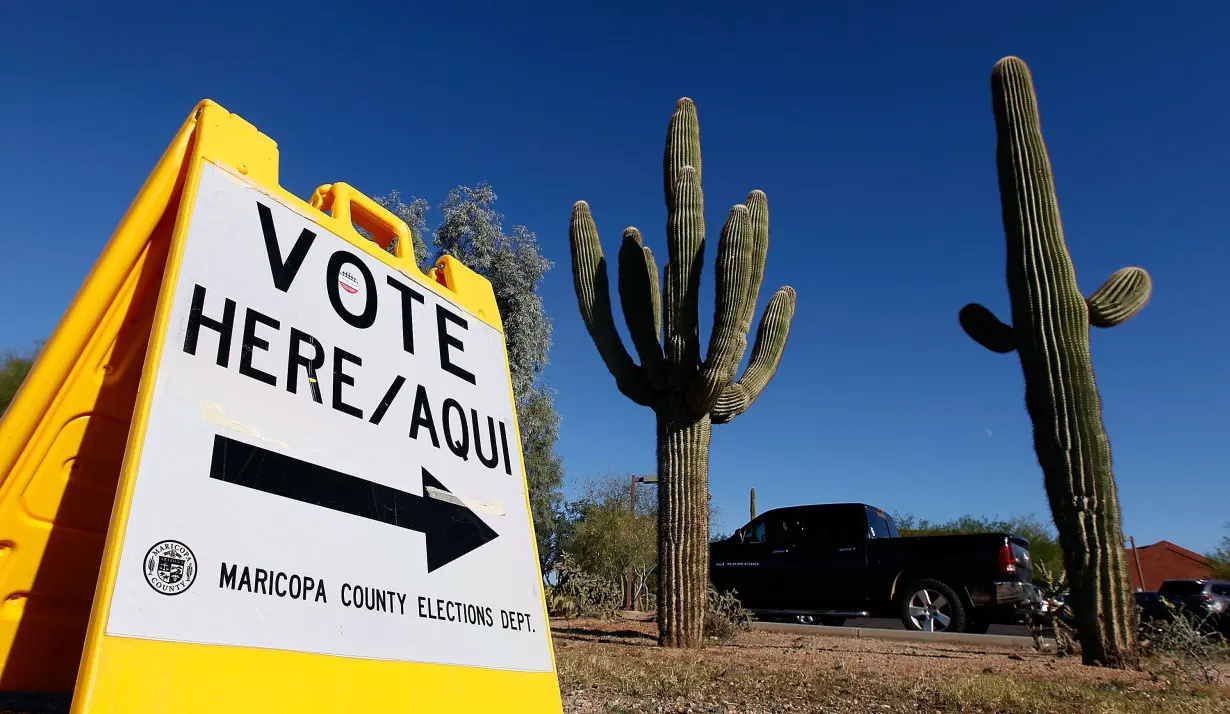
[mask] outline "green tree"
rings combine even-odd
[[[566,552],[571,563],[588,576],[601,579],[622,591],[626,586],[626,574],[630,567],[634,575],[633,584],[635,598],[657,598],[657,585],[659,512],[657,495],[650,490],[658,487],[652,484],[638,484],[634,514],[631,499],[631,474],[608,473],[588,479],[582,486],[582,495],[565,506],[565,523],[558,528],[561,556]],[[719,508],[710,501],[709,506],[710,531],[715,533],[720,514]]]
[[[601,477],[591,479],[584,485],[583,496],[567,505],[572,522],[564,549],[576,565],[588,574],[625,588],[625,577],[629,570],[633,573],[633,594],[636,599],[652,594],[657,563],[657,501],[651,494],[639,494],[633,512],[631,501],[631,475],[609,473]]]
[[[541,255],[536,235],[523,225],[515,225],[506,233],[502,215],[493,208],[498,197],[490,185],[481,183],[474,187],[457,186],[439,207],[442,217],[438,227],[429,231],[427,218],[431,205],[423,198],[413,198],[406,204],[397,190],[375,200],[407,223],[411,231],[415,261],[425,271],[443,255],[448,254],[491,281],[504,329],[531,505],[542,572],[547,574],[560,555],[560,530],[565,524],[562,495],[563,465],[555,450],[558,439],[559,420],[550,391],[542,378],[552,341],[552,327],[537,288],[553,264]]]
[[[1036,564],[1042,562],[1051,573],[1064,573],[1063,552],[1059,545],[1053,528],[1033,515],[1012,517],[1005,519],[965,515],[949,521],[937,522],[917,518],[910,514],[893,514],[901,536],[941,535],[979,533],[1009,533],[1029,540],[1031,559]],[[1043,577],[1036,567],[1034,577],[1035,584],[1041,584]]]
[[[23,383],[32,366],[41,342],[34,349],[22,352],[8,350],[0,354],[0,415],[6,410]]]
[[[1230,534],[1222,538],[1219,548],[1207,555],[1213,563],[1213,577],[1217,579],[1226,580],[1230,580]],[[1227,522],[1224,527],[1230,530],[1230,522]]]

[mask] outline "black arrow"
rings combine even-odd
[[[422,472],[423,496],[416,495],[219,435],[215,435],[210,477],[221,481],[422,533],[426,536],[427,571],[431,572],[476,549],[499,536],[480,517],[464,505],[423,467]],[[439,495],[432,495],[428,488],[439,491]]]

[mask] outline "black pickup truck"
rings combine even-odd
[[[1040,592],[1029,583],[1032,575],[1028,541],[1012,535],[993,533],[911,537],[900,537],[893,519],[878,508],[864,504],[824,504],[786,507],[765,511],[726,539],[710,544],[710,577],[718,591],[734,591],[745,608],[762,618],[784,617],[835,625],[855,617],[895,617],[911,630],[985,633],[992,624],[1018,623],[1020,613],[1040,600]]]

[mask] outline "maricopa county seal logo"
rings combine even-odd
[[[185,591],[194,583],[197,573],[197,563],[194,555],[190,549],[182,543],[174,540],[164,540],[151,547],[145,556],[143,569],[146,582],[156,591],[165,595],[176,595]]]

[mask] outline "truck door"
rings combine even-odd
[[[772,514],[764,514],[741,529],[741,539],[724,545],[714,554],[711,562],[712,580],[720,589],[734,589],[742,605],[747,608],[772,607],[771,602],[765,602],[771,591],[767,587],[765,572],[768,564],[767,523]]]
[[[764,514],[763,545],[764,553],[760,575],[764,598],[771,609],[807,609],[812,598],[808,576],[810,536],[806,516],[801,510],[789,509],[782,511],[774,511]]]
[[[805,598],[802,606],[815,609],[857,609],[866,601],[867,585],[866,557],[867,523],[863,509],[835,506],[810,509],[802,514],[796,529],[802,536],[787,556],[791,562],[792,577]]]

